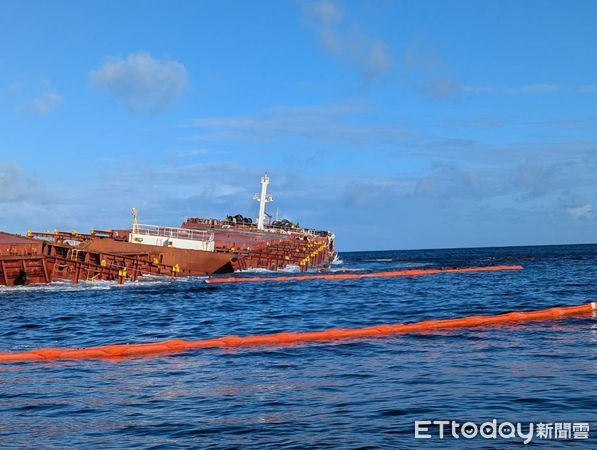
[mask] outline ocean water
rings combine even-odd
[[[119,360],[58,361],[0,365],[0,444],[1,448],[351,448],[510,448],[522,439],[440,438],[421,440],[414,438],[414,420],[451,420],[480,423],[494,418],[502,422],[589,422],[590,440],[532,440],[542,448],[597,448],[597,319],[591,316],[561,320],[406,335],[352,341],[263,348],[197,350],[179,354]],[[174,338],[197,339],[232,334],[239,335],[361,326],[581,304],[597,299],[597,245],[343,253],[334,270],[384,270],[398,268],[522,264],[524,271],[451,274],[384,279],[207,285],[201,278],[172,280],[155,278],[123,286],[106,283],[72,285],[64,282],[42,287],[0,288],[0,351],[17,351],[45,347],[75,347],[163,340]]]

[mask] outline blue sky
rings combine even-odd
[[[274,199],[268,210],[309,226],[335,230],[342,250],[393,249],[597,242],[597,168],[597,3],[590,1],[207,1],[140,2],[17,1],[0,2],[0,229],[17,232],[33,229],[126,227],[130,222],[130,207],[138,207],[142,222],[178,225],[185,216],[223,217],[228,214],[256,215],[258,204],[251,199],[263,171],[269,171]]]

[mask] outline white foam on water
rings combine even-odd
[[[100,290],[123,289],[142,286],[147,287],[171,283],[175,281],[193,281],[207,277],[188,277],[177,279],[168,276],[150,275],[145,275],[140,277],[135,281],[128,281],[123,284],[119,284],[115,281],[108,281],[102,280],[88,281],[84,280],[76,284],[69,281],[56,281],[46,284],[30,284],[22,286],[0,286],[0,295],[5,294],[13,294],[35,292],[74,292],[92,290]]]
[[[275,273],[275,271],[263,268],[250,268],[252,269],[248,269],[235,271],[235,273],[244,273],[248,274],[253,273]]]
[[[169,283],[177,279],[166,275],[159,275],[149,274],[147,275],[143,275],[139,277],[136,281],[136,283],[145,285],[156,284],[162,284]],[[124,284],[129,284],[132,282],[128,282]]]
[[[366,268],[353,268],[340,267],[336,268],[332,268],[328,271],[333,272],[357,272],[367,270]]]
[[[198,281],[202,281],[206,280],[210,278],[209,276],[203,276],[198,275],[194,276],[186,276],[178,278],[174,278],[168,277],[168,282],[185,283],[192,283]]]
[[[428,263],[410,262],[401,262],[403,263],[398,263],[397,267],[402,268],[416,268],[430,266],[435,265],[432,263]]]
[[[110,289],[117,284],[113,282],[98,282],[100,281],[91,282],[83,281],[78,284],[66,281],[57,281],[47,284],[32,284],[21,286],[0,286],[0,294],[9,294],[35,292],[56,292],[60,291],[67,292],[87,290],[91,289],[98,290],[105,290]]]
[[[273,273],[271,274],[280,273],[295,273],[300,272],[300,267],[297,265],[287,265],[285,268],[277,270],[278,271],[262,268],[253,268],[245,270],[239,271],[237,272],[242,273],[248,274],[253,273]]]

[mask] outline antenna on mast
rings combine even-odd
[[[266,203],[273,201],[273,197],[267,193],[267,187],[269,183],[269,178],[266,171],[264,175],[261,179],[261,193],[254,195],[253,199],[259,201],[259,213],[257,222],[257,226],[258,230],[264,230],[264,225],[266,213],[265,212]]]

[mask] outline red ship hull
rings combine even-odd
[[[236,225],[213,219],[190,218],[182,224],[182,228],[194,229],[213,232],[215,241],[216,249],[222,252],[228,252],[233,255],[232,264],[235,270],[245,270],[258,268],[277,271],[282,270],[290,266],[296,266],[302,271],[310,269],[326,269],[333,261],[336,255],[334,247],[334,235],[330,232],[310,230],[301,228],[285,229],[269,227],[264,230],[259,230],[253,225]]]
[[[99,253],[105,253],[121,255],[130,255],[147,254],[152,260],[156,259],[158,263],[170,266],[178,266],[180,270],[177,275],[206,275],[226,273],[230,273],[234,271],[232,264],[232,255],[227,253],[213,252],[167,247],[161,247],[127,242],[110,239],[94,239],[83,243],[79,248]]]

